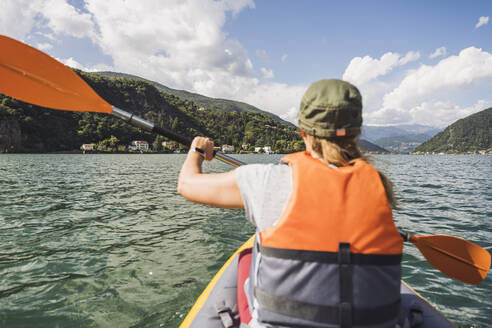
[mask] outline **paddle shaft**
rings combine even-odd
[[[175,141],[185,146],[190,147],[192,142],[192,139],[187,138],[172,131],[166,128],[160,127],[150,122],[131,113],[125,111],[113,106],[112,115],[117,117],[127,122],[155,133],[159,134]],[[242,162],[224,154],[219,152],[215,152],[215,157],[221,161],[232,166],[236,167],[246,164]]]

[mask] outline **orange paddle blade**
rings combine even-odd
[[[491,257],[489,252],[481,247],[463,239],[445,235],[418,236],[412,235],[410,240],[420,251],[431,264],[445,274],[460,281],[471,284],[478,284],[484,279],[489,271],[491,263]]]
[[[25,44],[0,34],[0,93],[32,104],[55,109],[75,111],[85,111],[107,113],[111,113],[113,106],[105,101],[74,72],[68,67],[42,52]]]

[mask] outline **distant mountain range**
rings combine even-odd
[[[374,142],[379,139],[384,138],[397,136],[425,134],[431,137],[441,131],[441,129],[435,127],[416,124],[409,124],[405,125],[380,126],[370,125],[364,125],[362,131],[362,138]]]
[[[379,146],[364,139],[360,139],[359,144],[361,150],[368,152],[375,153],[379,153],[383,154],[385,153],[389,153],[389,151]]]
[[[362,131],[362,138],[366,139],[383,148],[391,152],[400,153],[407,153],[412,152],[418,145],[432,137],[440,131],[440,129],[435,127],[416,124],[409,125],[378,126],[364,125]]]
[[[382,147],[391,152],[396,153],[408,153],[413,151],[417,146],[431,138],[431,136],[424,134],[408,134],[406,135],[400,135],[388,137],[380,138],[375,141],[375,145],[376,144]]]
[[[479,152],[492,154],[492,107],[461,119],[452,124],[429,140],[418,146],[415,150],[416,153],[474,153]]]

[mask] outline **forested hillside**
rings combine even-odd
[[[289,152],[302,149],[303,144],[294,126],[284,124],[265,114],[252,112],[231,112],[206,109],[192,102],[158,90],[150,83],[135,79],[109,78],[77,71],[98,94],[115,106],[133,113],[161,126],[167,127],[185,136],[205,135],[213,139],[218,145],[231,144],[238,148],[243,144],[254,146],[270,146],[277,152]],[[109,115],[90,113],[66,112],[41,108],[0,95],[0,152],[48,152],[77,150],[83,143],[97,143],[100,150],[112,151],[123,150],[133,140],[146,140],[158,150],[164,138],[153,135]]]
[[[225,99],[207,97],[202,95],[183,90],[173,89],[154,81],[147,80],[137,76],[123,73],[105,71],[103,72],[94,72],[96,74],[107,77],[143,80],[152,84],[159,90],[177,97],[184,100],[188,100],[207,109],[222,111],[253,112],[262,113],[274,118],[276,120],[289,125],[293,126],[293,124],[282,119],[276,115],[262,110],[249,104],[242,102]]]
[[[492,153],[492,107],[479,112],[459,120],[449,126],[443,131],[438,134],[431,139],[418,146],[415,150],[416,153],[471,153],[475,152]]]

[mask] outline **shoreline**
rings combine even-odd
[[[0,152],[0,156],[6,154],[4,155],[13,154],[78,154],[82,155],[99,154],[109,155],[122,154],[147,155],[166,154],[186,154],[188,151],[178,152],[115,152],[111,152],[89,151],[84,152],[80,150],[74,150],[70,151],[41,152]],[[424,152],[412,153],[403,153],[381,152],[363,152],[363,154],[376,155],[408,155],[417,156],[440,155],[438,156],[447,155],[488,155],[492,155],[492,152],[487,152],[483,151],[481,152],[451,153],[438,153],[430,152],[422,153]],[[274,153],[275,154],[256,153],[252,152],[232,153],[228,152],[223,154],[232,155],[263,155],[267,156],[274,155],[286,155],[287,153],[278,154]]]

